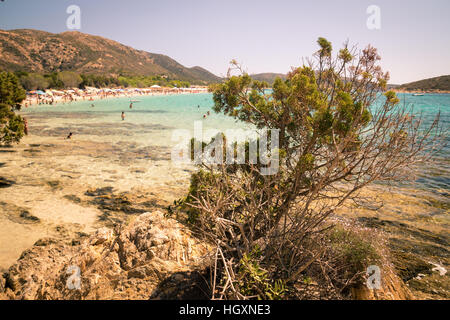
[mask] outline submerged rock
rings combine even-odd
[[[85,194],[85,195],[90,196],[103,196],[112,194],[114,189],[113,187],[102,187],[104,188],[99,188],[86,191]]]
[[[445,268],[449,263],[449,244],[450,239],[447,233],[435,233],[425,229],[408,224],[395,221],[389,221],[376,218],[361,218],[368,226],[378,228],[385,231],[389,234],[389,239],[388,244],[391,254],[391,260],[396,272],[411,291],[415,299],[448,299],[450,296],[449,286],[450,282],[450,277],[447,273]],[[441,261],[440,265],[431,261]]]
[[[21,207],[15,205],[11,203],[0,201],[0,212],[4,214],[5,217],[12,221],[16,223],[23,224],[36,224],[40,222],[40,219],[29,212],[29,208]]]
[[[20,217],[31,222],[36,223],[40,221],[40,219],[36,217],[31,214],[30,213],[30,212],[25,210],[20,213]]]
[[[2,177],[0,177],[0,188],[5,188],[10,187],[15,184],[15,182],[11,180],[6,179]]]

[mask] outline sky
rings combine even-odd
[[[105,37],[140,50],[167,55],[188,67],[200,66],[220,76],[226,75],[230,59],[235,59],[242,64],[249,73],[275,72],[285,73],[302,64],[302,58],[309,57],[317,50],[316,38],[324,37],[333,43],[333,48],[339,48],[346,40],[362,48],[370,44],[378,49],[382,59],[381,66],[392,74],[390,83],[399,84],[431,77],[450,74],[450,0],[340,0],[323,0],[319,1],[305,0],[188,0],[94,0],[3,0],[0,4],[0,29],[6,30],[24,28],[42,30],[55,33],[69,31],[66,22],[70,15],[66,11],[70,5],[78,5],[81,11],[81,32]],[[372,4],[379,8],[379,29],[368,29],[367,21],[374,21],[373,11],[366,12]]]

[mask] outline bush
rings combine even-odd
[[[22,87],[17,77],[13,73],[5,72],[0,72],[0,103],[5,104],[11,107],[15,107],[19,105],[26,97],[26,92]]]
[[[329,255],[334,262],[335,268],[339,270],[340,277],[353,280],[348,285],[354,285],[361,284],[365,278],[363,276],[368,266],[376,264],[380,261],[380,256],[375,248],[371,238],[365,239],[364,234],[358,233],[351,229],[346,229],[341,226],[337,225],[326,235],[329,243]]]
[[[25,91],[21,86],[17,77],[12,73],[2,72],[0,75],[0,144],[7,144],[16,143],[20,141],[24,134],[24,119],[14,113],[13,108],[20,106],[20,104],[26,97]]]
[[[18,143],[24,135],[24,121],[22,117],[14,113],[11,109],[11,107],[5,104],[0,104],[0,144],[4,144],[9,145],[13,143]]]
[[[22,85],[25,89],[30,91],[33,90],[40,89],[38,90],[43,90],[47,89],[49,85],[49,81],[43,76],[38,74],[30,74],[23,76],[19,79]]]
[[[357,200],[360,190],[375,181],[390,181],[410,178],[417,162],[429,161],[440,140],[438,119],[428,128],[423,128],[420,117],[412,117],[407,106],[400,106],[394,92],[385,92],[383,104],[375,109],[371,108],[379,93],[385,91],[389,74],[382,71],[376,49],[370,46],[361,51],[349,50],[347,44],[334,57],[331,44],[327,40],[319,38],[319,49],[309,63],[292,71],[285,80],[276,79],[271,93],[266,92],[267,83],[252,80],[233,60],[231,67],[241,73],[237,76],[229,76],[224,83],[212,86],[215,110],[260,128],[279,129],[279,146],[277,151],[280,155],[278,172],[271,175],[263,174],[261,164],[237,165],[224,163],[217,165],[206,163],[199,165],[204,170],[192,175],[190,192],[184,204],[190,208],[189,216],[201,236],[215,244],[221,254],[215,256],[214,271],[218,276],[213,279],[211,287],[222,289],[213,297],[221,299],[242,299],[254,297],[267,297],[267,287],[286,285],[290,292],[308,271],[318,267],[322,270],[332,266],[325,274],[329,275],[325,282],[337,296],[356,279],[367,261],[375,257],[372,247],[362,240],[345,231],[334,231],[327,240],[324,222],[349,199]],[[257,259],[252,253],[257,246],[259,251]],[[339,259],[333,258],[329,252],[339,255]],[[249,282],[246,287],[240,280]]]

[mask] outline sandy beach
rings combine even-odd
[[[142,96],[157,96],[204,93],[208,92],[208,88],[204,86],[195,86],[188,88],[172,88],[155,86],[150,88],[100,88],[88,87],[84,89],[77,88],[62,90],[46,90],[45,92],[40,90],[27,92],[27,97],[22,103],[22,107],[26,107],[35,105],[50,104],[64,104],[79,101],[86,101],[93,102],[98,100],[127,97],[132,101]]]

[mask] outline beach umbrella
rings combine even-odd
[[[152,88],[162,88],[158,85],[154,85],[152,86],[150,87]]]
[[[45,92],[41,91],[42,90],[38,90],[35,92],[39,95],[45,95]]]

